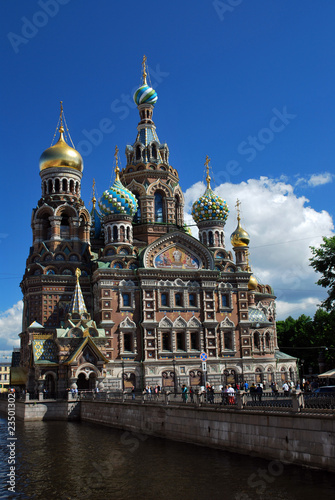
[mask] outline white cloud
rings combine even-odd
[[[333,176],[331,173],[327,172],[326,172],[322,174],[316,174],[312,175],[308,181],[308,185],[312,187],[313,187],[326,184],[332,182],[333,178]]]
[[[20,340],[18,335],[22,330],[22,320],[23,302],[20,300],[10,308],[3,312],[0,312],[0,351],[11,349],[14,347],[20,347]]]
[[[250,179],[239,184],[225,183],[216,188],[215,192],[226,200],[230,208],[230,212],[225,229],[226,239],[226,249],[231,250],[230,237],[237,225],[235,205],[237,198],[241,201],[241,225],[250,234],[250,260],[253,271],[257,279],[262,283],[271,285],[278,298],[278,319],[285,319],[287,311],[294,311],[294,317],[304,314],[314,315],[316,307],[325,297],[325,291],[316,285],[317,275],[308,263],[311,256],[310,246],[318,246],[322,241],[322,236],[329,236],[334,228],[332,219],[329,213],[325,211],[318,212],[306,204],[309,200],[303,196],[297,196],[294,192],[294,187],[284,180],[275,180],[264,177],[258,179]],[[192,203],[204,193],[205,188],[203,183],[199,182],[189,188],[185,194],[186,221],[190,221],[190,214]],[[197,228],[192,228],[193,234],[197,236]],[[293,304],[291,308],[284,304]]]
[[[307,179],[302,177],[298,178],[296,182],[296,186],[302,186],[315,187],[326,184],[331,183],[333,180],[334,175],[328,172],[323,172],[325,173],[317,174],[313,174]]]

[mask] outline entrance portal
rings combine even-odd
[[[77,379],[77,384],[78,390],[89,390],[89,381],[84,373],[80,373]]]

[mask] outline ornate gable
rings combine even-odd
[[[187,325],[186,321],[180,316],[174,321],[173,326],[175,328],[185,328]]]
[[[172,328],[173,324],[171,320],[169,318],[165,317],[160,321],[159,326],[161,328]]]
[[[235,324],[228,318],[228,316],[221,322],[220,327],[223,328],[235,328]]]
[[[120,323],[119,328],[122,329],[136,329],[136,325],[128,316]]]
[[[188,321],[187,326],[190,328],[197,328],[201,327],[201,322],[195,317],[193,317]]]
[[[148,246],[144,253],[143,260],[144,267],[148,268],[169,269],[173,270],[180,269],[190,270],[205,269],[214,269],[214,260],[210,251],[196,239],[189,235],[180,231],[177,231],[163,236]]]

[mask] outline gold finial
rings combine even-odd
[[[120,170],[118,164],[118,156],[119,150],[116,144],[115,149],[115,153],[114,155],[116,163],[115,170],[115,179],[116,181],[120,181],[119,174]]]
[[[239,199],[237,199],[235,207],[237,210],[237,219],[239,223],[240,221],[240,207],[241,203]]]
[[[142,72],[143,80],[143,84],[147,85],[147,80],[146,63],[147,58],[144,54],[143,56],[142,64],[143,70],[143,74]]]
[[[79,279],[81,275],[81,270],[78,268],[77,267],[75,273],[77,280],[78,283],[79,281]]]
[[[206,160],[204,164],[206,167],[206,173],[207,189],[210,189],[210,185],[211,177],[209,175],[209,164],[211,160],[210,159],[207,154],[206,156]]]
[[[92,193],[92,199],[93,209],[95,209],[96,202],[95,191],[95,180],[93,177]]]
[[[60,124],[59,131],[61,134],[64,133],[63,120],[63,101],[60,101]]]

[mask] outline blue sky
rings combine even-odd
[[[236,223],[235,203],[238,196],[242,201],[242,220],[251,237],[251,262],[257,278],[273,285],[278,296],[278,318],[312,313],[324,294],[314,283],[318,277],[308,268],[309,246],[319,244],[321,235],[331,235],[333,230],[333,181],[335,152],[334,129],[335,103],[334,94],[335,4],[326,0],[298,2],[231,0],[147,1],[144,9],[134,0],[121,2],[77,0],[23,1],[19,0],[0,4],[2,65],[5,70],[1,80],[2,195],[1,205],[3,217],[0,233],[1,271],[0,312],[0,351],[10,347],[19,330],[21,292],[19,287],[32,238],[30,226],[31,211],[40,197],[39,156],[52,142],[62,99],[72,139],[84,158],[82,197],[88,205],[94,176],[99,196],[110,184],[115,144],[119,145],[123,167],[125,145],[135,141],[138,113],[131,100],[132,91],[140,84],[142,55],[147,54],[152,83],[158,94],[154,118],[160,140],[169,144],[171,164],[179,171],[181,186],[186,195],[186,219],[192,202],[204,191],[204,163],[207,153],[211,159],[213,185],[228,202],[231,210],[226,239],[230,250],[229,236]],[[107,118],[110,132],[97,132]]]

